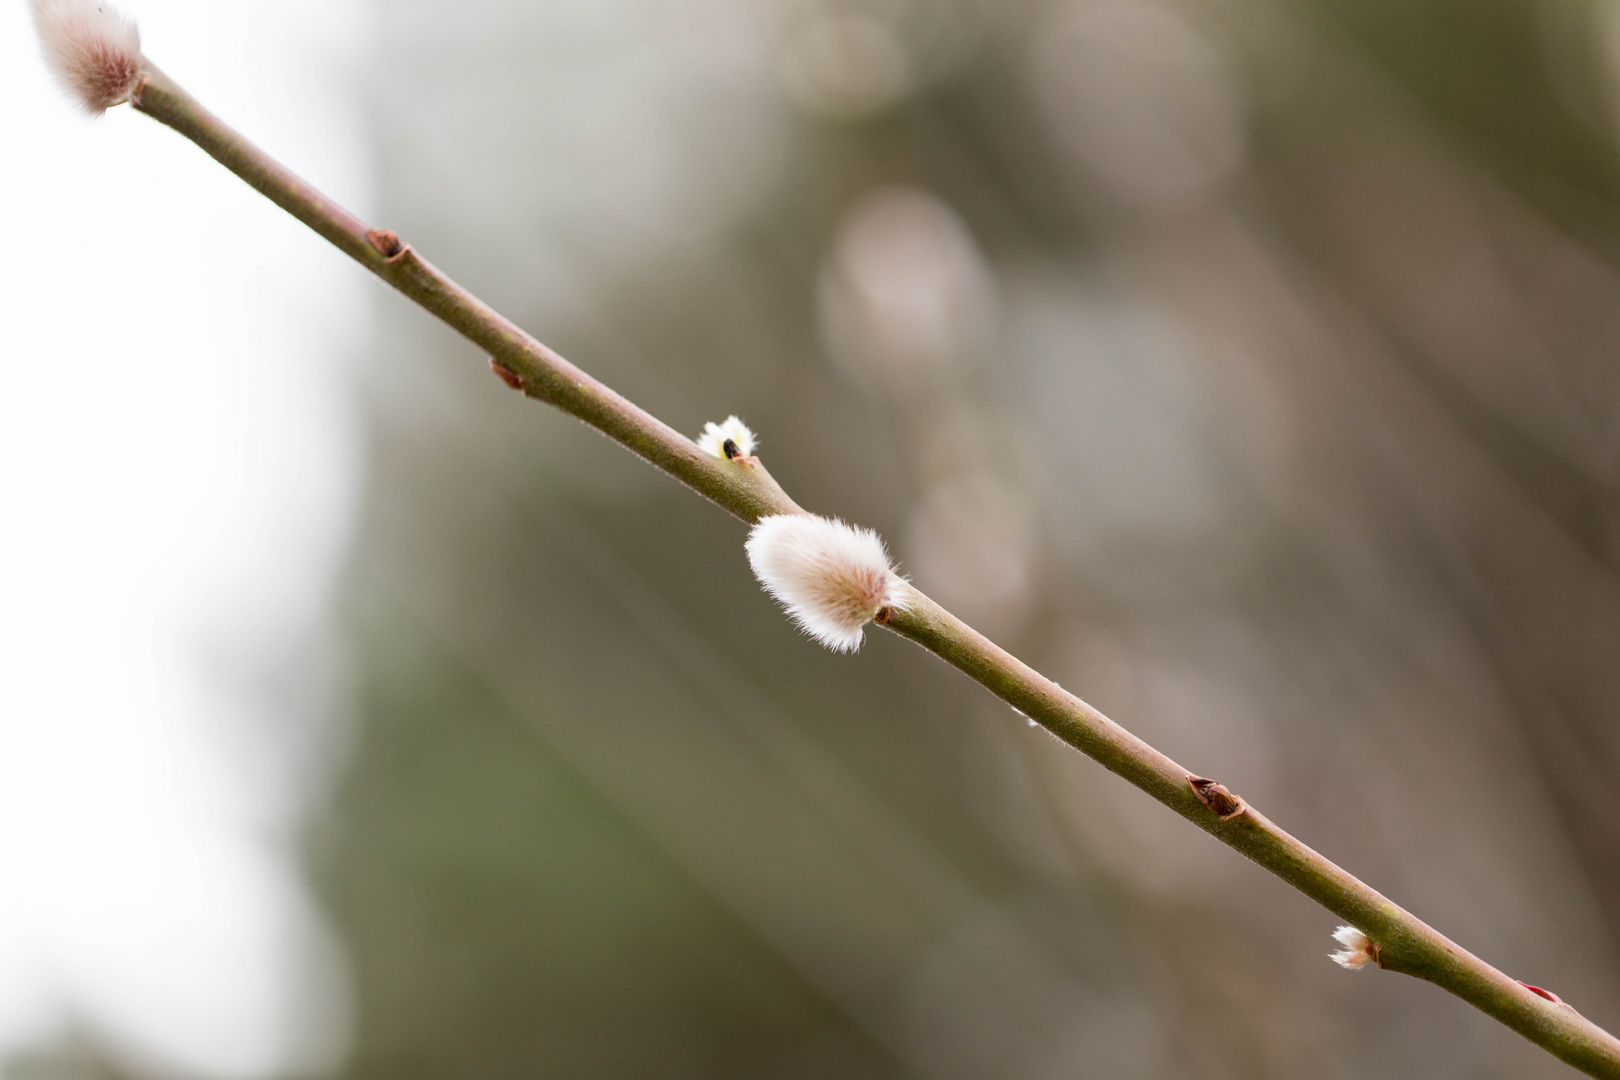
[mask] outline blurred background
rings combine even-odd
[[[801,505],[879,528],[916,584],[1194,771],[1220,779],[1308,842],[1514,976],[1552,989],[1603,1026],[1620,1025],[1620,9],[1609,0],[498,0],[221,4],[133,3],[150,54],[219,113],[610,385],[685,432],[736,412],[761,435],[761,458]],[[738,523],[569,419],[507,392],[474,350],[374,283],[178,139],[123,109],[84,124],[48,85],[17,2],[5,11],[7,126],[3,364],[0,725],[0,1048],[7,1080],[128,1076],[844,1078],[1563,1077],[1572,1071],[1430,985],[1330,965],[1332,917],[1052,739],[923,652],[880,632],[852,659],[803,641],[751,580]]]

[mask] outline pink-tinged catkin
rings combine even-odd
[[[863,627],[884,609],[900,609],[906,606],[907,588],[892,566],[880,538],[873,531],[849,525],[841,521],[805,514],[767,516],[754,526],[745,545],[750,565],[764,588],[781,604],[805,632],[836,652],[855,651],[863,641]]]
[[[32,0],[32,15],[47,64],[63,88],[87,111],[95,115],[128,99],[139,74],[141,56],[139,34],[135,23],[97,0]]]
[[[1339,951],[1329,954],[1331,960],[1347,970],[1357,970],[1378,960],[1377,948],[1363,932],[1351,926],[1343,925],[1334,930],[1333,937],[1343,948]]]

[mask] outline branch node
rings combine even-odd
[[[398,235],[393,230],[372,228],[366,231],[365,236],[368,242],[380,253],[387,258],[392,259],[404,252],[405,246]]]
[[[1515,980],[1522,986],[1533,993],[1557,1005],[1568,1005],[1558,995],[1553,992],[1537,986],[1519,980]]]
[[[491,370],[511,389],[522,391],[526,389],[521,378],[518,374],[492,357],[489,362]]]
[[[1188,781],[1195,796],[1223,822],[1229,821],[1243,814],[1246,810],[1246,806],[1242,799],[1232,793],[1223,785],[1211,779],[1189,775]]]

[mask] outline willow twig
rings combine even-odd
[[[1588,1075],[1620,1080],[1620,1042],[1563,1002],[1520,983],[1478,958],[1287,833],[1216,781],[1197,777],[1078,698],[1029,667],[908,584],[903,601],[881,610],[877,622],[927,649],[1060,738],[1364,932],[1368,957],[1381,968],[1425,979],[1452,993]],[[749,524],[771,515],[803,513],[754,456],[707,454],[683,435],[580,370],[463,289],[390,231],[375,229],[326,198],[231,129],[144,59],[129,98],[134,108],[177,130],[242,179],[489,355],[494,369],[508,384],[583,421]]]

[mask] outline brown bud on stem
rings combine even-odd
[[[368,242],[382,254],[386,257],[392,259],[401,253],[404,249],[404,245],[398,235],[393,230],[372,228],[367,230],[365,235]]]
[[[523,391],[525,388],[519,375],[491,357],[490,368],[506,385],[515,390]]]
[[[1233,794],[1224,786],[1213,780],[1196,776],[1188,776],[1188,782],[1198,799],[1224,822],[1231,820],[1242,814],[1246,808],[1241,798]]]

